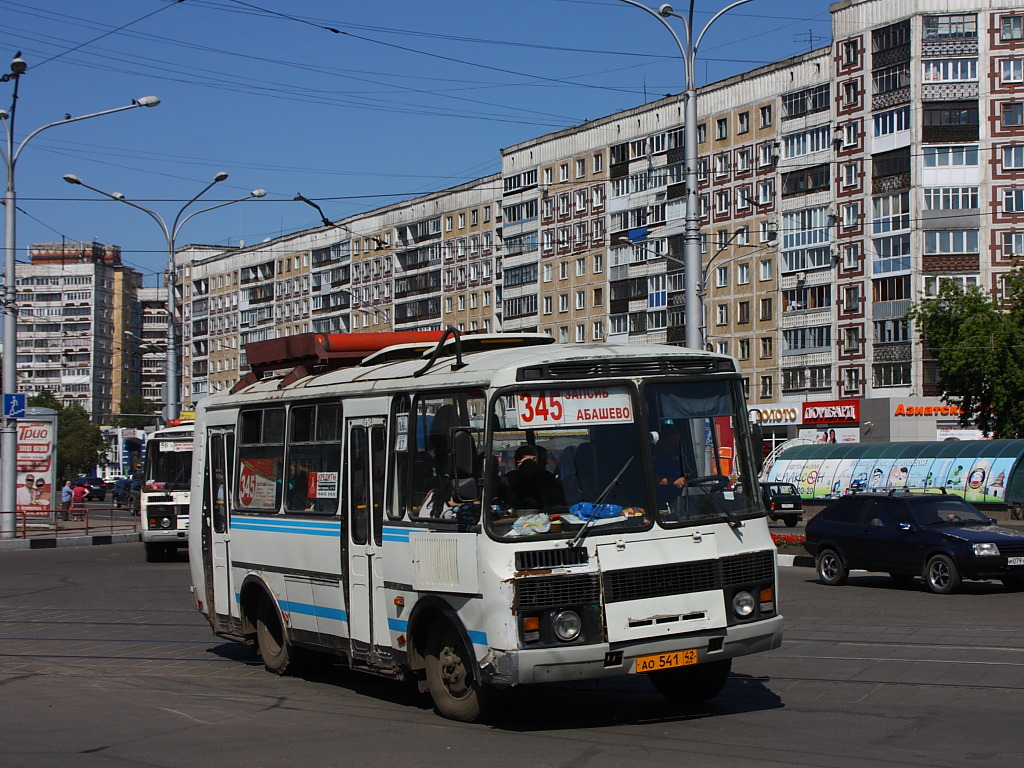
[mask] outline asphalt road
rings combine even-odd
[[[811,568],[782,568],[779,587],[787,626],[784,645],[773,653],[738,660],[725,691],[710,704],[694,709],[671,708],[640,676],[513,691],[506,716],[492,725],[465,725],[442,720],[410,686],[339,670],[317,680],[271,676],[243,647],[216,639],[192,605],[186,561],[146,564],[140,543],[104,546],[0,552],[0,766],[85,766],[307,766],[556,766],[623,768],[627,766],[898,766],[1011,766],[1020,758],[1019,724],[1024,705],[1024,596],[993,584],[969,583],[962,594],[935,596],[914,588],[898,589],[884,576],[854,574],[847,587],[831,588],[816,584]]]

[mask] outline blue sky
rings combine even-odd
[[[66,173],[157,210],[169,219],[219,171],[231,176],[206,194],[207,206],[266,188],[267,198],[196,216],[183,227],[177,243],[252,244],[319,224],[315,210],[292,200],[297,192],[317,201],[333,220],[499,171],[500,148],[683,90],[683,71],[673,39],[652,17],[617,0],[433,0],[429,2],[314,0],[0,0],[0,69],[20,50],[29,67],[21,81],[15,127],[16,142],[45,123],[118,106],[145,95],[157,95],[163,103],[154,109],[138,109],[46,130],[26,145],[16,168],[18,260],[26,262],[28,245],[39,241],[92,240],[120,245],[123,259],[155,285],[166,261],[166,244],[156,224],[143,213],[62,181]],[[827,1],[754,0],[718,20],[700,46],[697,83],[710,82],[827,44],[832,36]],[[696,0],[698,27],[728,2]],[[0,84],[0,107],[10,109],[11,83]]]

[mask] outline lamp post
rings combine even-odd
[[[14,128],[20,78],[27,70],[27,65],[18,52],[11,63],[10,72],[0,76],[0,82],[14,81],[10,110],[0,109],[0,120],[4,127],[4,141],[0,149],[6,173],[6,183],[4,196],[5,248],[4,259],[3,336],[4,358],[2,376],[2,396],[17,393],[16,365],[17,361],[16,258],[16,213],[15,170],[22,151],[29,141],[45,129],[141,107],[153,107],[161,102],[156,96],[145,96],[123,106],[79,116],[66,115],[63,119],[46,124],[32,131],[19,143],[15,143]],[[15,533],[16,518],[17,452],[17,438],[15,420],[4,415],[0,429],[0,538],[12,538]]]
[[[699,205],[697,177],[697,121],[698,117],[695,66],[696,53],[705,34],[713,23],[728,11],[752,0],[737,0],[714,14],[699,33],[695,33],[693,21],[695,0],[690,0],[687,17],[676,13],[670,4],[662,4],[656,11],[635,0],[620,0],[648,13],[658,20],[670,33],[678,46],[684,63],[685,85],[684,149],[686,205],[684,236],[684,259],[685,341],[688,348],[703,349],[701,327],[703,312],[703,301],[698,289],[701,271]],[[682,40],[667,20],[670,16],[682,21],[684,35]]]
[[[250,199],[265,197],[266,191],[262,189],[254,190],[244,197],[219,203],[190,213],[182,218],[184,211],[216,184],[227,179],[229,174],[221,170],[205,187],[178,210],[170,227],[159,213],[129,200],[121,192],[109,193],[87,184],[74,174],[65,174],[63,178],[69,184],[80,185],[97,193],[140,210],[147,214],[156,221],[165,237],[168,256],[165,279],[167,286],[168,323],[165,392],[165,419],[169,421],[180,416],[178,384],[179,359],[178,354],[178,330],[175,318],[175,241],[182,226],[190,219],[196,215]]]

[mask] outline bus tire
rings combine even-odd
[[[168,558],[168,550],[166,546],[162,544],[151,542],[144,543],[146,558],[146,562],[152,563],[156,562],[160,562]]]
[[[728,679],[731,669],[731,658],[696,665],[649,672],[648,676],[651,682],[660,694],[674,703],[684,705],[698,704],[712,698],[721,691]]]
[[[273,604],[272,600],[268,597],[264,597],[260,602],[256,625],[257,649],[267,670],[278,675],[288,674],[292,666],[292,660],[283,625]]]
[[[477,722],[490,713],[497,692],[493,689],[479,684],[474,677],[469,666],[473,660],[454,626],[449,621],[441,621],[432,628],[427,641],[425,664],[428,689],[439,714],[449,719],[465,722]]]

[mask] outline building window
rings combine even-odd
[[[855,312],[860,310],[860,286],[856,285],[852,285],[843,287],[843,312]]]
[[[1001,79],[1002,83],[1017,83],[1024,82],[1024,59],[1019,58],[1003,59],[1000,65]]]
[[[895,133],[901,131],[909,130],[910,126],[910,107],[901,107],[896,109],[876,114],[873,118],[874,136],[878,137]]]
[[[979,145],[971,145],[947,146],[925,146],[923,150],[924,162],[925,167],[977,167],[979,160]]]
[[[739,114],[737,120],[737,134],[743,134],[750,132],[750,114],[747,110]]]
[[[850,40],[842,43],[842,62],[843,66],[856,66],[859,62],[859,40]]]
[[[592,160],[593,173],[599,173],[603,171],[603,154],[599,153],[593,155]]]
[[[1015,258],[1024,255],[1024,233],[1020,232],[1004,232],[1002,235],[1002,250],[1004,258]]]
[[[851,187],[856,185],[858,180],[858,174],[859,164],[855,162],[844,164],[842,170],[842,182],[844,187]]]
[[[1003,192],[1003,213],[1011,213],[1024,212],[1024,189],[1005,189]]]
[[[584,324],[577,324],[575,327],[575,339],[576,343],[584,343],[586,340],[586,333]]]
[[[937,187],[923,189],[925,210],[950,210],[979,209],[979,196],[978,187]]]
[[[859,266],[860,258],[860,245],[855,243],[844,246],[843,253],[843,260],[844,268],[849,269],[855,269]]]
[[[856,106],[860,100],[860,88],[858,80],[851,80],[843,84],[843,106],[848,107]]]
[[[768,281],[773,279],[773,263],[771,258],[761,259],[759,263],[759,281]]]
[[[740,301],[737,305],[737,323],[742,324],[748,324],[751,322],[750,303],[749,301]]]
[[[728,138],[728,118],[720,118],[716,120],[716,140],[723,140]]]
[[[586,166],[585,159],[576,159],[576,178],[581,178],[585,175],[586,171]]]
[[[1005,41],[1020,40],[1024,39],[1024,16],[1018,15],[1001,16],[1000,23],[1000,40]]]
[[[937,82],[974,81],[978,79],[978,62],[976,58],[958,58],[956,59],[941,59],[927,60],[923,62],[923,79],[924,83]]]
[[[978,230],[959,230],[937,231],[924,231],[925,241],[924,253],[929,255],[942,254],[975,254],[979,252]]]
[[[729,305],[725,303],[719,303],[716,308],[716,324],[720,326],[727,325],[729,316]]]
[[[598,341],[604,339],[604,332],[603,321],[598,320],[593,323],[592,332],[594,341]]]
[[[878,388],[909,386],[912,382],[910,363],[905,361],[900,363],[882,363],[873,365],[873,385]]]
[[[760,122],[760,128],[766,128],[771,126],[773,122],[773,105],[764,105],[759,108]]]
[[[843,227],[848,228],[856,227],[859,222],[861,205],[859,201],[854,203],[846,204],[842,208],[842,223]]]
[[[759,304],[759,320],[764,321],[772,320],[772,297],[765,297],[760,299]]]
[[[874,91],[875,95],[894,91],[910,86],[910,62],[906,62],[876,70],[872,74]]]
[[[958,14],[956,15],[925,16],[923,20],[923,39],[930,41],[965,40],[977,40],[977,19],[975,14]]]
[[[773,395],[773,381],[771,376],[760,376],[760,398],[771,398]]]
[[[742,360],[750,360],[750,339],[740,339],[738,342],[738,357]]]
[[[697,125],[697,137],[698,143],[707,143],[707,126],[704,122]]]
[[[567,293],[559,294],[559,312],[568,312],[569,308],[569,297]]]
[[[1024,125],[1024,102],[1007,102],[1002,105],[1002,126],[1019,126]]]

